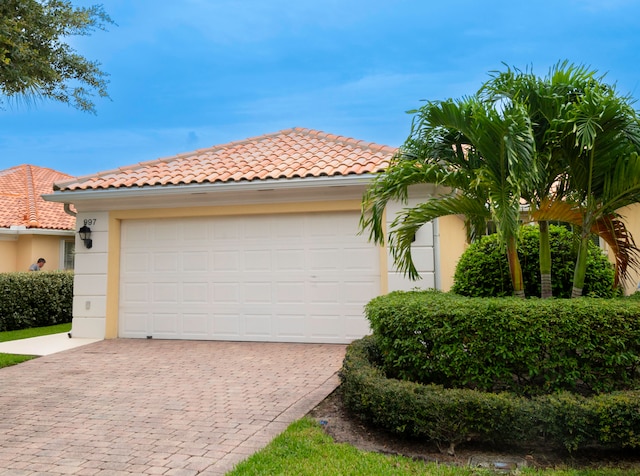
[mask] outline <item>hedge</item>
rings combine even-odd
[[[398,291],[374,299],[367,304],[366,313],[381,351],[383,367],[390,377],[422,383],[434,383],[449,387],[478,389],[486,391],[508,391],[527,396],[544,394],[565,390],[586,395],[637,388],[637,369],[640,364],[640,302],[635,299],[622,298],[607,300],[591,298],[549,300],[506,298],[470,298],[434,291]]]
[[[513,296],[513,291],[505,249],[500,243],[497,234],[483,237],[469,246],[461,256],[456,268],[452,292],[471,297],[496,297]],[[567,298],[571,297],[574,268],[577,256],[577,243],[573,233],[563,227],[549,225],[552,265],[552,291],[554,297]],[[585,280],[583,295],[592,297],[611,298],[620,295],[620,290],[614,288],[615,269],[601,249],[593,243],[589,241]],[[522,269],[525,293],[527,297],[540,297],[539,227],[526,225],[522,227],[518,243],[518,254]]]
[[[73,286],[74,273],[66,272],[41,272],[15,273],[0,273],[0,331],[16,330],[35,327],[40,327],[70,322],[72,318]]]
[[[468,441],[521,445],[533,443],[565,448],[572,451],[598,445],[604,448],[638,448],[640,444],[640,391],[631,391],[597,395],[589,398],[567,392],[562,392],[528,398],[507,392],[494,393],[468,389],[446,389],[439,385],[417,383],[388,378],[379,366],[382,356],[375,337],[370,336],[353,342],[348,347],[340,374],[344,401],[347,408],[362,419],[394,433],[431,440],[453,452],[456,444]]]

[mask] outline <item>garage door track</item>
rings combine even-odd
[[[293,421],[303,416],[336,388],[345,345],[176,341],[118,339],[103,341],[36,359],[0,370],[0,475],[66,474],[89,475],[161,474],[166,475],[224,474],[240,461],[262,448]]]

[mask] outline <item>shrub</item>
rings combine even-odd
[[[452,291],[458,294],[474,297],[494,297],[511,296],[513,292],[505,250],[499,242],[496,234],[483,237],[478,241],[470,245],[461,257],[456,268]],[[551,225],[549,229],[552,258],[552,288],[554,297],[570,298],[577,251],[574,235],[566,228]],[[588,261],[583,294],[587,296],[609,298],[617,295],[614,285],[615,269],[600,248],[590,242],[587,261]],[[526,296],[540,296],[539,241],[539,231],[537,226],[523,226],[521,230],[518,247],[518,253],[521,263]]]
[[[640,360],[640,307],[635,299],[606,300],[586,298],[562,300],[525,300],[514,298],[470,298],[434,291],[397,292],[372,299],[365,309],[380,350],[383,367],[389,376],[421,383],[434,383],[449,387],[480,389],[486,391],[506,390],[523,395],[535,395],[565,390],[586,395],[633,388],[637,385],[636,374]]]
[[[68,272],[41,272],[26,273],[0,273],[0,331],[15,330],[71,322],[72,318],[73,284],[73,274]]]
[[[640,448],[640,392],[633,391],[599,395],[589,398],[565,392],[529,398],[510,393],[489,393],[467,389],[448,389],[432,384],[428,385],[389,378],[371,359],[380,354],[376,337],[369,336],[354,342],[348,346],[340,375],[345,405],[360,418],[394,433],[429,439],[452,451],[459,442],[469,441],[514,444],[544,443],[550,446],[561,446],[571,451],[597,444],[607,448]]]

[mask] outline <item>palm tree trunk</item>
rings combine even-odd
[[[582,234],[581,237],[574,272],[572,293],[571,298],[582,297],[587,265],[587,259],[589,239],[589,235]]]
[[[549,233],[549,225],[548,221],[539,221],[539,257],[541,281],[541,298],[545,299],[553,297],[551,279],[551,255]]]
[[[508,238],[506,246],[507,248],[507,255],[510,273],[515,297],[525,298],[523,279],[522,271],[517,252],[517,244],[515,236],[513,236]]]

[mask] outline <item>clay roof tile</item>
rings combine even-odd
[[[70,180],[60,181],[55,184],[55,190],[68,191],[72,190],[151,186],[163,184],[206,183],[261,180],[266,178],[285,179],[296,177],[316,177],[322,175],[344,175],[379,172],[385,169],[396,150],[392,147],[370,143],[319,131],[301,128],[293,128],[278,132],[154,160],[122,167],[118,169]]]
[[[0,228],[9,228],[16,225],[31,228],[66,230],[73,230],[75,226],[75,218],[64,211],[64,204],[49,202],[42,199],[41,195],[53,192],[53,182],[72,179],[72,176],[51,169],[25,164],[0,171]]]

